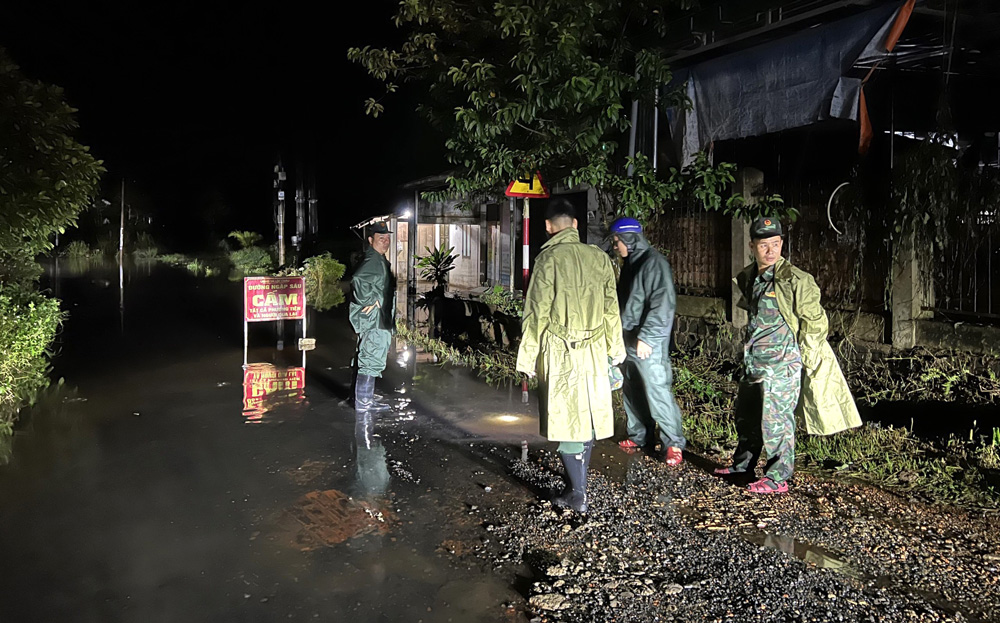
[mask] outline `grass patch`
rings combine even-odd
[[[410,329],[401,322],[397,322],[397,334],[398,338],[436,356],[438,362],[470,368],[489,383],[498,384],[520,383],[523,378],[522,374],[516,371],[516,353],[501,349],[481,351],[470,348],[460,350],[438,339],[429,337],[416,330]],[[532,378],[528,384],[534,388],[538,383]]]
[[[876,423],[866,423],[862,427],[831,436],[811,436],[799,431],[796,440],[796,469],[806,472],[863,480],[901,494],[918,496],[928,500],[965,506],[993,508],[1000,507],[1000,493],[994,473],[1000,465],[1000,429],[993,429],[991,438],[971,434],[966,438],[952,436],[940,442],[919,438],[906,428],[880,426]],[[733,377],[734,364],[721,363],[716,357],[695,356],[677,359],[675,370],[675,394],[682,408],[685,434],[690,442],[703,449],[716,451],[735,447],[734,401],[737,385]],[[884,386],[906,386],[911,381],[882,380]],[[886,371],[880,365],[864,373],[873,379],[877,370]],[[946,374],[932,378],[943,379]]]
[[[917,437],[909,429],[868,423],[862,427],[831,436],[796,435],[796,469],[829,477],[863,480],[895,492],[932,501],[981,508],[1000,508],[1000,428],[993,428],[989,436],[950,437],[938,442]],[[738,364],[715,355],[695,354],[674,359],[674,392],[682,411],[685,436],[694,447],[723,455],[736,446],[737,435],[733,418]],[[902,396],[937,400],[946,387],[952,400],[984,402],[993,390],[995,375],[988,371],[975,374],[969,361],[952,361],[922,353],[908,357],[851,367],[852,381],[865,383],[872,389],[878,380],[880,396],[895,400]],[[437,356],[439,361],[471,368],[491,382],[519,383],[523,376],[515,371],[516,353],[508,350],[480,351],[469,348],[462,350],[399,325],[399,338]],[[616,419],[624,422],[625,415],[620,392],[613,393]],[[933,362],[941,362],[945,367],[935,368]],[[883,377],[902,374],[905,378]]]

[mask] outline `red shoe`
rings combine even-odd
[[[667,450],[665,460],[665,464],[669,466],[676,466],[683,462],[683,457],[682,451],[680,448],[672,447],[668,447]]]
[[[788,485],[786,481],[778,482],[766,477],[758,480],[748,486],[748,491],[759,494],[775,494],[786,493],[788,490]]]
[[[642,448],[630,439],[626,439],[618,443],[620,448],[624,451],[629,453],[633,453],[638,451]]]

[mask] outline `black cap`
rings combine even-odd
[[[380,234],[389,234],[393,232],[388,229],[387,225],[384,221],[380,221],[373,224],[369,227],[369,235]]]
[[[750,230],[751,238],[756,239],[761,239],[770,238],[776,236],[783,236],[783,232],[781,224],[777,218],[771,217],[760,217],[751,224]]]

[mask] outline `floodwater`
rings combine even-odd
[[[347,404],[353,341],[343,309],[309,316],[309,335],[318,339],[303,368],[301,354],[294,349],[296,323],[287,322],[281,337],[270,323],[251,325],[248,369],[244,372],[241,287],[222,278],[197,278],[180,269],[153,264],[131,267],[119,274],[117,266],[50,270],[46,282],[71,314],[62,333],[52,376],[62,378],[21,421],[9,463],[0,468],[0,551],[9,564],[0,565],[0,621],[306,621],[519,621],[506,605],[518,598],[513,588],[461,552],[479,544],[480,526],[467,510],[501,469],[487,453],[469,450],[472,442],[482,439],[520,451],[521,440],[539,444],[534,406],[521,404],[520,388],[494,390],[463,373],[428,364],[425,355],[399,345],[377,390],[397,409],[361,420]]]

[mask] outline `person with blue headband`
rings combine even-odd
[[[654,422],[658,427],[667,465],[674,466],[681,464],[686,441],[682,429],[681,413],[672,391],[673,374],[669,354],[669,344],[676,307],[676,296],[670,264],[664,256],[651,246],[644,236],[641,224],[635,218],[623,217],[612,222],[610,229],[614,248],[624,261],[617,289],[627,356],[623,368],[624,377],[623,392],[628,438],[618,444],[626,452],[636,452],[646,445],[649,429]]]

